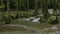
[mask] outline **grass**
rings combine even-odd
[[[0,32],[2,32],[6,31],[4,32],[9,31],[20,31],[20,32],[31,31],[26,29],[25,28],[13,26],[8,26],[10,27],[6,26],[8,27],[1,27],[0,25]]]

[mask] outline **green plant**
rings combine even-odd
[[[0,19],[1,17],[0,22],[2,22],[1,25],[2,23],[6,24],[11,23],[12,18],[9,13],[4,13],[3,15],[3,12],[0,16],[1,16]]]
[[[11,18],[8,14],[7,16],[3,16],[3,18],[2,18],[4,22],[9,23],[11,22]]]
[[[20,18],[27,18],[33,15],[31,12],[21,12],[18,14]]]
[[[56,16],[51,16],[50,18],[49,16],[48,22],[52,24],[57,24],[58,20]]]

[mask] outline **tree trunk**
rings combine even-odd
[[[57,13],[59,14],[58,19],[60,25],[60,5],[58,3],[58,12]],[[59,3],[60,1],[58,0],[57,2]]]
[[[58,16],[58,21],[60,24],[60,16]],[[59,9],[58,14],[60,14],[60,6],[59,8],[58,11]]]
[[[42,0],[42,10],[44,21],[47,22],[48,20],[48,18],[50,15],[48,11],[48,0]]]
[[[56,15],[57,13],[57,0],[53,0],[53,6],[54,12],[53,10],[53,15]]]
[[[58,11],[57,10],[57,0],[53,0],[54,3],[53,8],[54,9],[53,14],[54,15],[57,15]],[[56,22],[57,24],[60,19],[59,18],[59,17],[60,16],[56,16]],[[59,19],[59,20],[58,20],[58,19]]]
[[[35,12],[37,10],[38,12],[38,0],[35,0]]]
[[[16,11],[17,13],[15,18],[17,18],[15,19],[19,18],[18,13],[19,15],[18,4],[18,0],[16,0]]]
[[[10,2],[11,1],[7,0],[7,13],[10,13]]]
[[[29,8],[29,0],[27,0],[27,2],[28,12],[30,11]]]
[[[18,13],[18,0],[16,0],[16,7]]]

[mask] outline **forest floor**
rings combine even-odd
[[[30,30],[28,31],[23,32],[19,31],[8,31],[0,32],[0,34],[54,34],[52,33],[56,34],[60,33],[60,29],[59,31],[60,25],[55,25],[50,28],[40,29],[33,27],[29,27],[25,25],[21,25],[13,24],[8,24],[6,25],[2,25],[5,27],[21,27],[27,30]]]

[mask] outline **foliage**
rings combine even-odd
[[[57,18],[56,20],[57,17],[55,16],[51,16],[50,18],[49,16],[48,22],[51,24],[57,24],[58,22]]]
[[[11,16],[10,18],[9,14],[4,14],[2,19],[4,19],[2,20],[8,23],[11,22]]]
[[[13,12],[9,14],[9,13],[4,12],[5,13],[1,12],[3,13],[0,13],[0,24],[7,24],[11,23],[12,20],[16,19],[16,13]],[[18,15],[19,18],[27,18],[33,15],[32,12],[27,12],[21,11],[23,12],[19,12]]]
[[[55,11],[57,8],[57,5],[59,5],[58,7],[60,7],[60,1],[60,0],[53,0],[55,1],[51,0],[28,0],[30,1],[24,0],[7,0],[9,1],[4,0],[0,0],[0,12],[2,9],[5,13],[5,10],[9,11],[13,11],[13,9],[15,13],[15,11],[18,12],[19,10],[18,17],[21,18],[27,18],[27,17],[39,15],[39,14],[38,10],[35,9],[40,9],[41,7],[42,11],[44,17],[42,17],[46,19],[47,22],[47,18],[49,22],[51,21],[51,22],[55,20],[55,18],[53,16],[52,18],[48,16],[50,16],[50,15],[48,11],[48,8],[53,8]],[[0,20],[5,21],[9,21],[14,18],[15,20],[16,14],[14,14],[4,13],[3,15],[2,13]],[[33,9],[37,10],[33,12],[33,14],[30,12],[26,12],[28,11],[24,12],[22,11],[21,13],[20,10],[25,10],[23,11],[28,10],[28,5],[30,10]],[[56,1],[57,1],[57,2],[56,3]],[[28,2],[28,3],[27,4],[27,2]],[[17,10],[16,11],[16,9],[17,9]],[[49,20],[48,18],[49,17]]]
[[[18,14],[20,18],[27,18],[33,15],[31,12],[19,12],[19,14]]]
[[[56,16],[53,16],[49,17],[48,21],[52,21],[56,19]]]
[[[2,5],[0,5],[0,8],[4,8],[5,7],[2,3]]]
[[[0,16],[1,16],[0,19],[1,17],[0,22],[3,22],[0,24],[7,24],[11,23],[12,18],[9,13],[4,13],[3,15],[3,12]]]
[[[15,10],[17,7],[20,8],[18,10],[27,10],[28,8],[27,6],[29,6],[30,9],[34,9],[35,8],[35,2],[38,7],[38,8],[41,8],[41,2],[45,3],[46,4],[46,1],[48,1],[48,8],[53,8],[54,1],[53,0],[46,0],[46,1],[44,0],[42,1],[42,0],[29,0],[29,4],[27,5],[27,0],[9,0],[10,3],[10,8],[11,10]],[[0,0],[0,5],[2,5],[2,6],[0,6],[0,7],[4,7],[5,10],[7,10],[7,3],[9,1],[3,0],[2,1]],[[60,4],[60,0],[56,0],[58,2],[57,5]],[[17,1],[18,1],[18,2]],[[18,4],[17,4],[18,3]],[[18,6],[17,6],[18,5]]]

